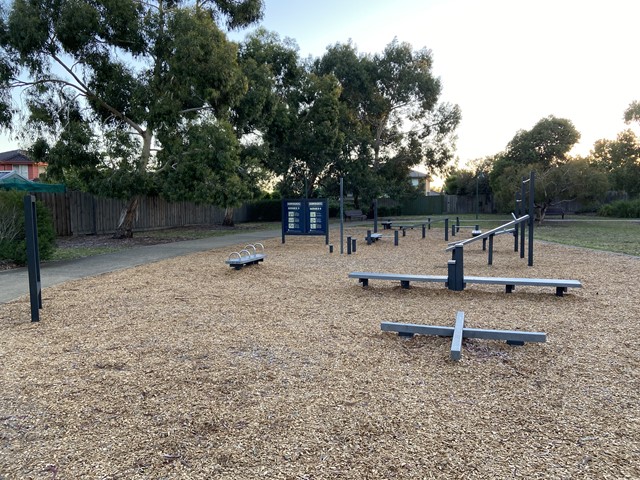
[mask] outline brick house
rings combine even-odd
[[[0,153],[0,171],[14,171],[23,177],[32,180],[37,179],[46,170],[47,164],[35,162],[29,158],[27,152],[23,150],[14,150]]]

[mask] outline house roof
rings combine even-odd
[[[28,182],[29,180],[25,178],[21,175],[19,174],[15,171],[0,171],[0,183],[11,180],[13,181],[22,182]]]
[[[412,178],[427,178],[431,179],[430,175],[426,173],[417,170],[411,169],[410,168],[409,177]]]
[[[22,164],[26,164],[35,163],[28,156],[26,151],[22,150],[11,150],[13,151],[0,152],[0,163]]]

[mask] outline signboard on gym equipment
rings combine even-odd
[[[326,245],[329,242],[328,199],[282,199],[282,243],[285,243],[285,235],[325,235]]]

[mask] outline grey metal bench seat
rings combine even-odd
[[[582,288],[581,282],[576,280],[556,279],[522,278],[496,277],[484,277],[464,276],[464,283],[486,284],[497,285],[505,285],[506,289],[506,293],[510,293],[514,290],[516,286],[530,286],[543,287],[547,286],[556,288],[556,296],[562,296],[566,292],[568,288]]]
[[[556,287],[556,296],[562,296],[566,292],[568,288],[582,288],[581,282],[576,280],[552,279],[524,278],[494,277],[484,277],[464,276],[464,285],[473,283],[477,284],[504,285],[506,293],[512,293],[516,286]],[[446,286],[448,282],[448,276],[425,275],[401,274],[370,272],[350,272],[348,278],[357,278],[364,288],[368,285],[368,281],[372,279],[376,280],[399,281],[402,288],[410,288],[410,282],[421,282],[444,283]]]
[[[370,237],[371,242],[374,242],[382,238],[384,236],[380,233],[372,233],[371,232]],[[365,240],[366,242],[367,238],[365,235]]]
[[[347,275],[351,278],[357,278],[362,285],[364,287],[368,286],[368,282],[370,279],[379,280],[384,280],[399,281],[402,288],[409,288],[410,282],[424,282],[447,283],[448,277],[446,276],[423,275],[401,274],[382,273],[370,272],[352,272]]]

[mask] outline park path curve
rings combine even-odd
[[[281,229],[270,229],[249,232],[245,232],[220,236],[153,245],[133,247],[109,254],[99,255],[71,260],[43,263],[41,267],[41,286],[44,288],[69,281],[92,276],[193,253],[231,246],[245,245],[280,236]],[[17,299],[29,293],[28,273],[27,267],[0,271],[0,303],[6,303]]]

